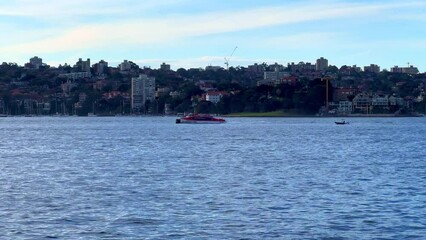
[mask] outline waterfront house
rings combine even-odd
[[[344,114],[344,115],[352,113],[353,109],[353,103],[350,101],[339,101],[337,108],[337,113],[340,114]]]
[[[372,101],[372,99],[370,95],[366,93],[358,93],[353,100],[353,106],[354,112],[365,113],[369,113]]]
[[[389,100],[387,95],[381,95],[375,94],[372,98],[371,104],[374,109],[389,110]]]

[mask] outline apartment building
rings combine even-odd
[[[141,74],[137,77],[133,77],[131,83],[131,106],[134,111],[139,111],[145,107],[146,100],[147,101],[154,101],[155,99],[155,79],[154,77],[150,77],[144,74]]]

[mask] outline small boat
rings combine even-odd
[[[340,125],[350,124],[348,123],[350,122],[347,122],[344,120],[340,121],[336,121],[335,124]]]
[[[213,117],[212,115],[208,114],[190,114],[186,116],[176,119],[176,123],[182,123],[201,124],[214,124],[225,123],[226,121],[224,119],[220,118]]]

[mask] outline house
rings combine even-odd
[[[388,98],[389,102],[389,106],[404,106],[405,102],[403,98],[399,97],[397,97],[394,95]]]
[[[340,114],[348,114],[352,113],[353,109],[353,103],[350,101],[339,101],[337,109],[337,112]]]
[[[221,91],[217,91],[213,92],[207,92],[205,95],[205,100],[208,101],[212,102],[212,103],[216,104],[220,102],[223,96],[228,96],[229,94],[229,93]]]
[[[352,102],[354,111],[358,111],[366,113],[369,113],[371,104],[372,103],[372,99],[370,95],[365,93],[358,93],[354,98]]]
[[[372,104],[373,108],[378,109],[383,109],[388,110],[389,108],[389,99],[387,95],[379,95],[377,94],[373,96],[371,104]]]

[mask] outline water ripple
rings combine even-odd
[[[229,119],[229,123],[221,125],[176,125],[173,118],[95,118],[46,118],[5,118],[0,123],[0,132],[5,140],[0,143],[0,182],[0,236],[9,239],[422,239],[426,234],[426,168],[424,142],[426,127],[425,118],[355,119],[347,127],[336,126],[333,119],[315,118],[277,118]]]

